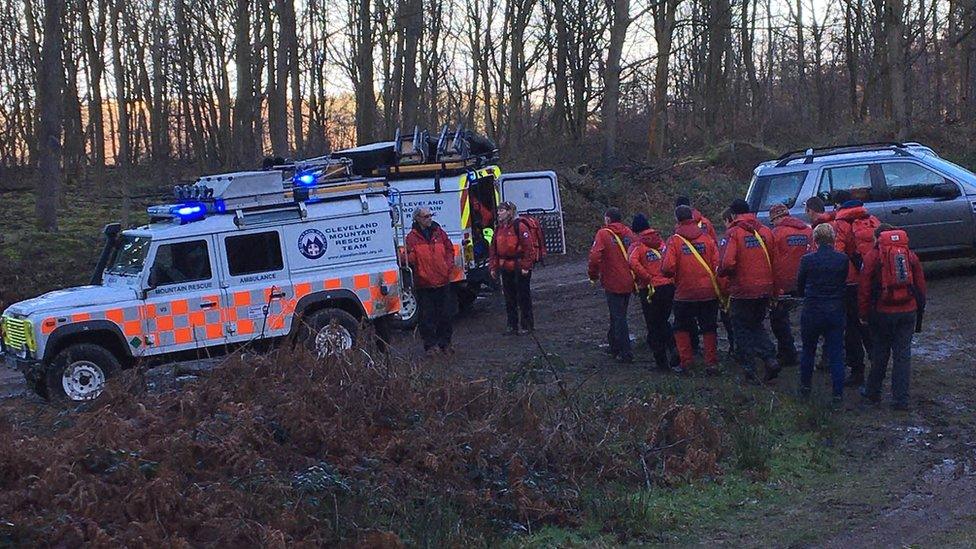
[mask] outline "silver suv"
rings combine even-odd
[[[856,199],[862,201],[869,212],[884,222],[903,228],[908,232],[913,249],[927,258],[938,258],[971,255],[976,251],[976,174],[940,157],[930,148],[918,143],[871,143],[794,151],[759,165],[755,170],[746,197],[752,211],[758,212],[760,219],[768,223],[768,211],[771,206],[780,203],[788,205],[792,215],[803,218],[806,200],[813,195],[822,197],[831,209],[829,198],[834,191],[846,190]]]

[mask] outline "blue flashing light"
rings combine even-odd
[[[214,208],[216,212],[221,214],[226,213],[226,205],[224,199],[218,199],[214,201]]]
[[[303,174],[297,177],[297,182],[302,185],[311,185],[315,183],[316,177],[314,174]]]
[[[170,213],[180,218],[182,224],[188,223],[202,219],[206,216],[207,209],[205,204],[200,203],[187,203],[185,204],[177,205],[170,209]]]

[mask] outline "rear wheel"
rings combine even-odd
[[[312,313],[306,320],[304,338],[307,348],[321,358],[342,354],[351,349],[357,339],[359,324],[355,317],[346,311],[335,308],[327,308]]]
[[[392,326],[402,330],[409,330],[414,328],[419,322],[419,314],[420,308],[414,288],[404,288],[400,290],[401,309],[391,320]]]
[[[107,380],[116,374],[121,368],[119,361],[110,351],[96,344],[78,343],[67,347],[57,354],[46,373],[44,383],[48,399],[53,401],[68,402],[81,402],[95,400],[104,390]]]

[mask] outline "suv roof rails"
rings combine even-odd
[[[403,135],[400,128],[397,128],[394,139],[394,146],[396,155],[397,163],[406,165],[413,164],[425,164],[428,160],[427,144],[428,134],[427,130],[422,131],[416,125],[412,134]]]
[[[911,145],[919,145],[915,143],[908,144],[897,142],[871,142],[869,143],[850,144],[824,147],[803,149],[785,153],[776,159],[777,161],[776,167],[784,167],[793,161],[802,159],[804,164],[810,164],[814,159],[850,153],[889,151],[901,156],[911,156],[907,149]]]

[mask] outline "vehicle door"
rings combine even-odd
[[[290,326],[287,316],[292,314],[294,309],[293,291],[283,250],[282,237],[279,230],[274,228],[263,228],[217,235],[221,275],[221,286],[224,292],[226,305],[223,309],[225,330],[230,342],[241,342],[256,338],[281,336],[286,334]]]
[[[885,221],[906,230],[911,246],[917,250],[935,251],[969,247],[973,240],[973,218],[970,201],[964,198],[958,184],[937,172],[916,162],[906,160],[880,163],[879,167],[887,188],[888,197]]]
[[[541,172],[504,173],[499,180],[501,200],[513,202],[517,207],[519,213],[524,213],[537,218],[542,226],[545,236],[547,253],[566,254],[565,234],[557,176],[552,170]]]
[[[883,222],[886,220],[886,193],[878,166],[867,163],[852,163],[850,164],[824,167],[821,172],[817,193],[828,205],[827,210],[832,210],[832,196],[835,191],[844,190],[849,191],[853,199],[863,202],[867,211]]]
[[[215,259],[215,246],[211,236],[200,236],[178,241],[164,241],[153,243],[144,310],[145,329],[151,343],[155,347],[152,354],[216,345],[224,343],[224,331],[222,323],[220,291]]]

